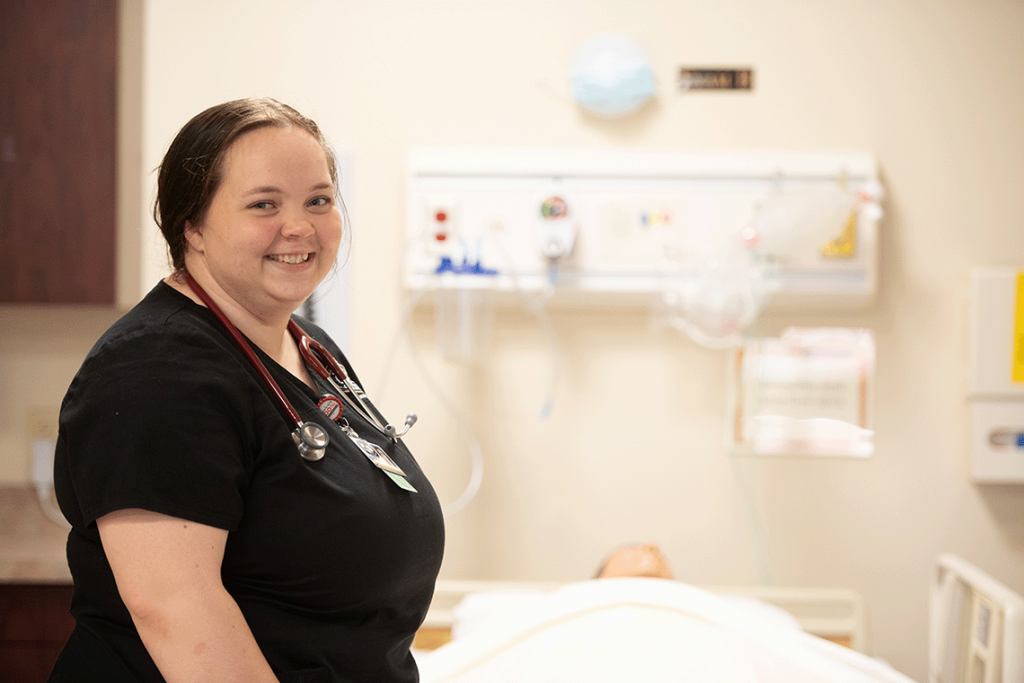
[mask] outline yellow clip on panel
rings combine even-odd
[[[1024,382],[1024,271],[1017,272],[1016,289],[1012,365],[1012,382]]]
[[[841,233],[836,238],[825,245],[821,249],[821,253],[824,258],[852,258],[856,256],[857,211],[852,211]]]

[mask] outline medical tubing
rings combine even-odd
[[[287,412],[294,425],[299,428],[302,424],[302,420],[294,408],[286,398],[278,385],[264,365],[241,334],[205,291],[187,271],[185,277],[187,283],[192,290],[216,316],[233,337],[243,352],[274,394],[281,407]]]
[[[422,296],[422,292],[415,292],[408,300],[403,309],[397,326],[389,344],[381,376],[378,381],[378,386],[374,393],[382,404],[390,376],[390,372],[398,349],[399,342],[407,336],[408,325],[408,321],[412,313]]]
[[[415,365],[428,388],[437,396],[443,407],[452,418],[470,452],[471,460],[470,480],[462,493],[455,501],[443,507],[444,515],[450,516],[464,509],[475,496],[481,486],[485,463],[479,442],[469,429],[464,426],[464,419],[429,375],[408,333],[408,323],[413,311],[423,295],[423,291],[417,291],[406,301],[399,323],[391,340],[377,394],[383,396],[390,376],[390,372],[400,339],[406,338]],[[547,394],[541,410],[541,419],[548,419],[553,409],[555,389],[560,371],[558,338],[550,321],[540,301],[551,296],[551,287],[546,287],[541,297],[536,301],[531,299],[521,286],[514,269],[510,267],[508,273],[514,289],[530,312],[534,313],[540,327],[547,337],[552,352],[552,367]],[[398,278],[401,283],[410,250],[428,234],[428,230],[422,230],[417,240],[410,241],[398,264]],[[496,246],[506,264],[511,266],[511,260],[507,252],[500,243],[496,242]]]
[[[327,377],[328,382],[338,395],[354,412],[362,417],[382,434],[397,443],[397,436],[389,432],[387,428],[391,424],[385,425],[382,421],[386,422],[382,415],[378,418],[378,413],[373,410],[361,399],[352,382],[344,375],[340,376],[345,387],[340,386],[332,375]]]
[[[465,508],[475,496],[481,485],[484,472],[484,458],[478,440],[465,425],[465,419],[454,406],[426,370],[421,358],[408,335],[408,322],[416,305],[422,297],[422,292],[416,292],[404,306],[399,324],[393,336],[377,395],[383,396],[384,391],[399,341],[404,337],[408,342],[411,357],[426,386],[437,398],[442,407],[455,424],[470,453],[471,469],[470,478],[462,492],[453,502],[443,506],[443,513],[447,518]]]
[[[449,413],[467,446],[471,456],[471,470],[470,479],[465,488],[458,498],[442,508],[443,514],[448,517],[464,509],[475,496],[481,486],[484,469],[484,463],[481,446],[472,431],[464,426],[467,421],[436,383],[427,371],[417,350],[414,345],[410,343],[410,353],[416,366],[428,388],[434,393],[444,409]]]
[[[293,319],[289,319],[288,330],[298,342],[301,354],[308,365],[324,380],[329,380],[331,371],[335,372],[337,376],[343,378],[348,375],[345,371],[320,343],[308,336],[297,324]],[[326,361],[331,367],[330,372],[321,361]]]
[[[508,268],[507,274],[512,284],[512,288],[522,301],[525,308],[534,315],[541,330],[547,338],[552,360],[552,364],[544,403],[541,410],[541,419],[548,419],[553,409],[554,401],[554,396],[561,371],[560,354],[560,349],[557,335],[543,304],[548,299],[553,295],[554,286],[549,277],[546,285],[538,296],[532,298],[522,287],[508,252],[498,240],[493,243]]]
[[[389,378],[394,358],[397,353],[399,343],[403,338],[407,341],[413,361],[427,388],[436,395],[442,407],[449,415],[470,452],[471,468],[470,478],[461,494],[452,503],[442,506],[444,516],[449,517],[464,509],[475,496],[481,485],[484,472],[484,460],[482,450],[477,439],[464,424],[464,419],[436,384],[427,372],[409,334],[408,324],[413,311],[423,295],[423,291],[416,291],[408,300],[403,308],[399,322],[392,337],[377,394],[382,400]],[[411,242],[403,252],[397,268],[399,282],[401,282],[410,249],[428,233],[425,229],[417,240]]]
[[[404,307],[398,324],[392,336],[382,373],[376,393],[382,404],[394,359],[397,354],[399,342],[408,337],[408,322],[415,307],[423,295],[423,290],[415,292],[409,299]],[[409,253],[414,246],[422,243],[430,231],[425,227],[414,240],[410,240],[402,252],[397,264],[397,280],[399,284],[399,296],[401,295],[402,283],[407,262],[409,261]]]
[[[350,393],[353,400],[363,410],[356,410],[363,413],[370,418],[369,421],[386,436],[398,440],[389,434],[387,428],[390,424],[385,425],[374,413],[364,401],[351,382],[344,375],[341,380]],[[387,422],[386,418],[383,422]]]
[[[752,537],[754,556],[762,584],[768,586],[774,585],[771,568],[770,556],[767,538],[762,518],[758,510],[750,482],[745,478],[740,463],[740,457],[733,453],[731,457],[734,475],[738,483],[747,514],[749,529]],[[756,467],[757,462],[750,462],[751,467]]]
[[[289,319],[288,329],[298,344],[304,360],[312,370],[335,389],[339,397],[383,434],[396,441],[399,435],[393,434],[394,428],[383,424],[362,398],[357,386],[349,379],[347,371],[322,344],[309,336],[293,319]],[[344,384],[344,388],[338,384],[335,378]]]
[[[542,300],[538,298],[532,299],[520,288],[517,279],[513,277],[513,286],[521,297],[528,310],[533,313],[541,330],[547,338],[551,355],[552,368],[549,375],[545,401],[542,407],[541,414],[541,419],[548,419],[553,409],[554,403],[554,397],[561,371],[560,354],[560,348],[557,335],[543,305]]]

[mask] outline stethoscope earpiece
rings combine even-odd
[[[419,418],[415,413],[411,413],[406,416],[405,425],[401,432],[397,432],[394,426],[390,424],[386,425],[384,431],[387,436],[393,440],[395,440],[405,435],[416,422]]]

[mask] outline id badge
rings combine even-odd
[[[402,489],[412,492],[418,492],[408,481],[404,472],[387,454],[382,448],[362,438],[346,422],[341,425],[343,431],[374,465],[383,471]]]

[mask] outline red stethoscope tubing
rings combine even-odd
[[[332,375],[342,381],[347,380],[347,372],[325,347],[306,333],[293,319],[289,319],[288,329],[298,344],[300,352],[307,364],[324,380],[329,380]],[[329,367],[324,366],[325,361]]]
[[[209,308],[228,331],[274,395],[277,401],[286,412],[297,430],[293,435],[304,457],[315,460],[322,456],[322,448],[330,439],[316,423],[304,423],[269,372],[238,330],[189,273],[185,272],[186,283],[205,305]],[[407,416],[403,430],[399,432],[390,424],[383,425],[359,396],[357,387],[352,387],[345,369],[322,344],[312,338],[293,320],[289,318],[288,329],[297,343],[301,354],[307,365],[323,379],[329,381],[344,396],[346,391],[335,383],[335,378],[347,385],[352,396],[350,404],[353,409],[394,442],[406,433],[417,420],[416,415],[411,413]],[[309,457],[304,448],[309,449],[319,457]],[[341,411],[341,400],[337,404],[339,416]]]
[[[294,426],[300,428],[304,425],[299,415],[264,365],[234,325],[190,274],[186,272],[185,276],[187,284],[215,315],[232,336],[240,348],[268,386],[281,406],[286,411]],[[290,319],[289,328],[293,325],[298,326]],[[321,369],[317,369],[318,375]]]

